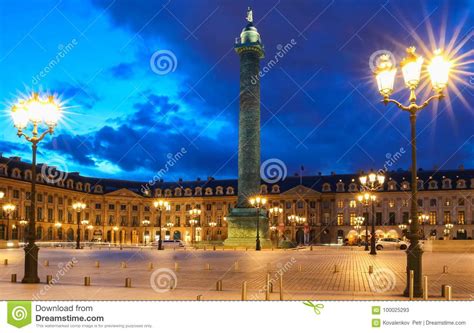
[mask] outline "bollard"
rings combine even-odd
[[[273,283],[271,282],[269,282],[269,292],[272,293],[274,292]]]
[[[283,301],[284,300],[283,295],[283,274],[280,274],[280,280],[279,278],[280,286],[280,301]]]
[[[443,273],[446,274],[448,273],[448,267],[449,266],[445,265],[443,267]]]
[[[204,246],[203,249],[203,251],[206,251],[206,246]]]
[[[265,288],[265,299],[267,302],[270,298],[269,295],[270,289],[269,291],[270,285],[269,287],[270,281],[270,274],[268,274],[266,275]]]
[[[153,269],[153,264],[151,261],[148,265],[148,269],[151,270]]]
[[[4,265],[8,265],[8,259],[4,259]]]
[[[334,265],[334,273],[336,273],[340,270],[338,270],[338,266],[336,265]]]
[[[222,280],[218,280],[216,283],[216,291],[222,291]]]
[[[95,262],[95,267],[99,268],[100,266],[100,262],[98,261]]]
[[[247,248],[246,246],[245,251],[248,251],[248,247]]]
[[[90,280],[91,282],[90,277],[86,276],[85,278],[84,276],[84,286],[90,286]]]
[[[11,274],[11,281],[12,283],[16,283],[17,281],[17,274]]]
[[[313,246],[311,244],[310,249],[310,251],[313,251]]]
[[[125,278],[125,287],[127,288],[131,288],[131,278]]]
[[[302,272],[302,266],[300,263],[298,266],[298,271],[301,272]]]
[[[195,300],[200,301],[202,300],[202,295],[197,295],[197,299]]]
[[[213,249],[213,251],[216,251],[216,246],[214,244]]]
[[[205,270],[211,270],[211,268],[210,264],[206,264]]]
[[[452,300],[452,287],[449,285],[445,285],[445,289],[444,292],[445,296],[445,300],[449,300],[448,301]]]
[[[247,281],[243,281],[242,284],[241,296],[241,300],[243,301],[247,300]]]
[[[414,271],[412,270],[410,270],[410,272],[409,279],[410,277],[409,286],[409,299],[412,300],[414,299]]]
[[[234,271],[238,271],[239,269],[239,264],[240,263],[236,262],[234,264]]]
[[[425,275],[423,278],[423,300],[428,300],[428,277]]]
[[[445,297],[445,287],[448,285],[442,284],[441,287],[441,297]]]
[[[177,271],[179,270],[179,263],[177,262],[175,262],[174,266],[174,270]]]
[[[371,264],[369,267],[369,272],[368,270],[369,274],[371,274],[373,273],[373,267]]]
[[[123,248],[124,247],[120,246],[120,250],[123,250]],[[99,247],[99,249],[100,249],[100,248]]]
[[[127,268],[127,266],[126,262],[121,262],[121,268]]]
[[[225,251],[225,247],[223,245],[222,250],[223,251]]]
[[[175,280],[173,279],[170,280],[169,290],[174,290],[176,287]]]
[[[52,275],[47,275],[46,278],[46,284],[48,284],[48,285],[52,283]]]
[[[274,249],[272,245],[271,251],[274,251]]]
[[[44,261],[44,266],[47,267],[49,266],[49,261],[47,260]]]

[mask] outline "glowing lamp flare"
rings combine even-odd
[[[395,77],[396,73],[396,69],[390,58],[389,54],[385,54],[380,56],[377,67],[375,71],[376,81],[377,81],[378,89],[381,95],[385,96],[389,96],[393,91]]]
[[[421,71],[424,60],[423,58],[415,53],[416,49],[413,45],[412,47],[407,48],[407,56],[402,60],[401,65],[402,71],[406,86],[411,89],[413,89],[417,87],[420,81]]]
[[[434,52],[435,55],[428,67],[428,71],[430,75],[433,88],[437,91],[443,90],[447,85],[449,77],[450,67],[451,69],[451,63],[445,59],[440,48]]]

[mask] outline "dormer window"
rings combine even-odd
[[[186,197],[187,196],[192,196],[192,190],[190,188],[186,188],[184,193]]]
[[[268,185],[261,185],[260,192],[262,194],[266,194],[268,193],[267,186]]]
[[[213,193],[212,188],[208,187],[205,189],[205,195],[212,195]]]
[[[155,197],[161,197],[162,195],[162,189],[159,188],[155,190]]]
[[[84,189],[86,192],[90,192],[90,184],[88,183],[86,183],[84,187]]]
[[[31,181],[32,179],[32,174],[31,170],[26,170],[24,175],[24,179],[28,181]]]
[[[460,178],[457,182],[456,188],[457,187],[458,189],[462,189],[466,188],[466,184],[465,180],[461,179]]]
[[[226,192],[227,195],[233,195],[234,193],[234,188],[232,187],[227,187]]]
[[[72,189],[74,184],[73,185],[73,181],[74,180],[71,179],[67,180],[67,181],[66,185],[68,189]]]
[[[174,192],[174,196],[180,196],[182,195],[182,191],[181,188],[177,187],[178,188],[175,188]]]
[[[16,168],[15,168],[12,173],[12,177],[15,178],[20,179],[21,177],[20,170]]]
[[[7,166],[3,164],[1,165],[0,166],[0,175],[7,175]]]
[[[402,190],[408,190],[410,189],[410,185],[408,181],[404,181],[403,183],[402,181]]]
[[[272,188],[272,193],[280,193],[280,189],[279,185],[273,185]]]
[[[82,183],[78,182],[77,184],[76,182],[76,190],[81,191],[82,191],[83,186]]]
[[[339,192],[344,192],[344,183],[342,182],[338,182],[336,186],[336,191]]]
[[[323,183],[322,191],[325,192],[330,192],[331,190],[331,185],[329,183],[325,183],[324,185]]]
[[[171,189],[166,189],[165,192],[165,197],[171,197],[172,191],[171,193]]]
[[[103,189],[101,185],[95,185],[94,188],[94,193],[102,193],[103,191]]]
[[[424,182],[422,180],[418,180],[417,183],[418,190],[423,190],[424,188]]]
[[[393,180],[392,180],[388,182],[388,190],[391,191],[395,191],[396,189],[396,182]]]
[[[357,185],[355,183],[351,183],[349,186],[349,191],[352,192],[356,192],[357,190]]]
[[[216,188],[216,194],[219,195],[223,195],[223,187],[219,186]]]
[[[431,180],[429,183],[429,189],[430,189],[434,190],[438,188],[438,184],[436,180]]]
[[[451,180],[449,179],[444,179],[442,184],[442,188],[445,189],[451,189]]]
[[[202,188],[200,187],[196,187],[195,190],[195,195],[197,196],[201,196],[202,194]]]

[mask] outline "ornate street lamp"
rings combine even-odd
[[[403,238],[404,239],[407,237],[405,236],[406,234],[407,225],[403,223],[399,225],[399,229],[400,228],[402,232]]]
[[[277,217],[283,213],[283,208],[279,207],[272,207],[268,209],[268,210],[270,218],[270,229],[274,235],[275,239],[275,246],[278,247],[279,240],[278,221],[274,226],[272,219],[273,221],[272,217]]]
[[[362,216],[357,216],[355,219],[355,225],[354,227],[358,233],[358,243],[359,245],[361,240],[360,233],[360,228],[361,230],[363,223],[364,225],[365,218]],[[367,228],[366,230],[366,244],[367,242]]]
[[[60,239],[59,238],[59,231],[62,226],[62,223],[60,222],[56,222],[54,225],[56,229],[56,233],[58,240],[62,240]]]
[[[165,211],[169,211],[171,208],[169,202],[159,199],[161,200],[157,200],[153,201],[153,205],[155,209],[159,211],[159,216],[158,220],[159,226],[158,225],[159,231],[158,248],[156,249],[161,250],[163,250],[162,241],[162,228],[161,230],[162,224],[162,212]]]
[[[77,215],[77,228],[76,245],[76,249],[80,249],[80,234],[81,216],[81,212],[86,208],[86,204],[82,202],[78,201],[76,203],[75,201],[72,205],[73,210],[75,210]]]
[[[188,213],[190,217],[189,223],[191,224],[191,243],[194,244],[195,240],[195,228],[196,226],[199,222],[199,218],[201,214],[201,210],[196,208],[189,210]]]
[[[404,295],[408,296],[410,279],[409,277],[410,271],[414,270],[414,294],[416,298],[422,295],[422,250],[419,244],[419,222],[416,217],[418,212],[417,199],[417,171],[416,148],[416,124],[417,114],[428,105],[433,99],[443,99],[443,90],[447,87],[451,65],[442,54],[441,50],[435,51],[434,56],[427,68],[431,81],[435,93],[421,104],[417,104],[416,89],[420,82],[420,78],[422,70],[423,58],[415,53],[415,47],[409,47],[407,50],[407,55],[400,63],[406,87],[410,90],[409,104],[405,105],[390,97],[393,91],[396,69],[388,55],[382,55],[375,73],[378,89],[383,98],[384,105],[391,103],[395,104],[399,109],[409,112],[411,131],[411,217],[413,221],[410,225],[408,236],[410,241],[410,245],[406,252],[407,254],[407,283]]]
[[[217,222],[213,221],[209,222],[208,224],[211,229],[211,241],[215,240],[214,239],[214,229],[217,225]]]
[[[38,253],[39,249],[35,243],[36,237],[36,229],[35,225],[36,211],[36,156],[38,143],[43,140],[48,133],[52,135],[57,124],[61,116],[63,107],[61,102],[53,95],[41,96],[37,93],[33,93],[28,99],[20,99],[11,109],[11,113],[14,125],[17,129],[17,135],[24,138],[32,144],[32,162],[31,166],[32,176],[31,181],[30,218],[26,240],[28,242],[24,249],[25,253],[25,275],[21,283],[39,283],[38,270]],[[38,129],[43,123],[48,129],[40,134]],[[30,135],[23,133],[31,123],[32,129]]]
[[[377,254],[376,250],[375,227],[375,204],[376,196],[373,194],[377,191],[382,188],[385,180],[385,176],[381,174],[376,174],[372,172],[367,175],[362,174],[359,178],[362,188],[366,193],[363,194],[364,201],[367,197],[370,199],[371,207],[371,225],[371,232],[370,253],[372,256]]]
[[[418,216],[419,221],[422,226],[422,231],[423,239],[426,239],[425,228],[425,226],[429,220],[429,215],[424,213]]]
[[[267,199],[263,197],[256,195],[258,196],[250,197],[249,202],[253,207],[257,208],[257,217],[256,244],[256,251],[260,251],[261,250],[260,237],[260,233],[259,229],[260,225],[260,211],[265,205],[267,201]]]
[[[5,214],[7,218],[7,222],[6,235],[5,240],[8,241],[9,239],[9,223],[11,215],[14,211],[16,208],[17,207],[13,204],[11,203],[7,203],[2,206],[4,213]]]
[[[20,227],[20,235],[19,239],[23,238],[25,242],[26,240],[25,231],[26,231],[25,229],[29,222],[26,220],[23,219],[19,221]],[[23,231],[23,237],[21,237],[22,235],[22,229]]]
[[[150,221],[146,219],[142,221],[142,223],[144,226],[144,244],[146,247],[147,241],[147,226],[151,225],[150,224]],[[161,237],[161,231],[160,233],[160,239]]]
[[[365,246],[364,251],[369,251],[368,230],[369,219],[368,218],[369,215],[368,208],[371,203],[371,202],[376,200],[376,197],[371,195],[369,192],[364,192],[360,194],[359,194],[357,198],[360,203],[366,208],[366,211],[367,219],[365,219]]]
[[[453,224],[451,223],[446,223],[445,226],[444,233],[447,238],[448,239],[449,239],[451,231],[453,228]]]

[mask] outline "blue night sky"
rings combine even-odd
[[[182,158],[171,167],[164,177],[168,181],[201,177],[234,178],[237,174],[239,59],[233,49],[234,41],[244,26],[247,6],[253,6],[255,22],[267,51],[261,67],[277,57],[278,62],[261,78],[262,160],[276,158],[284,161],[291,175],[304,165],[306,174],[355,172],[362,169],[378,169],[397,152],[406,151],[390,169],[409,168],[409,116],[392,106],[384,107],[371,75],[369,59],[378,50],[391,50],[398,63],[403,56],[405,46],[416,45],[421,55],[441,46],[452,50],[459,46],[455,57],[463,56],[447,99],[424,110],[418,120],[419,167],[429,169],[436,165],[443,168],[474,167],[474,112],[472,108],[474,81],[472,63],[473,53],[474,1],[400,1],[298,0],[232,1],[72,0],[32,1],[2,0],[0,6],[1,19],[0,64],[1,71],[0,98],[4,111],[0,120],[0,151],[5,156],[19,156],[30,161],[30,147],[17,137],[8,113],[9,106],[18,94],[40,89],[58,92],[70,107],[54,135],[40,144],[38,161],[90,176],[146,181],[166,165],[170,154],[185,151]],[[174,71],[162,76],[152,70],[150,60],[155,52],[169,50],[176,58]],[[399,72],[394,97],[406,101],[408,96]],[[279,48],[293,41],[294,46],[280,58],[277,54]],[[429,84],[420,90],[420,98],[430,92]]]

